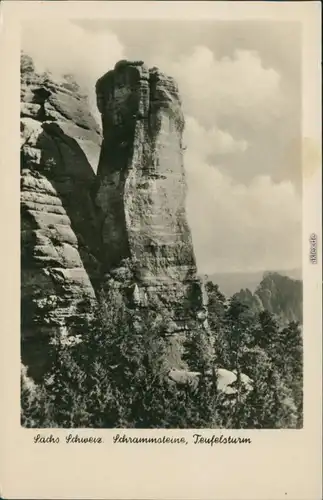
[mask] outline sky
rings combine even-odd
[[[92,111],[98,117],[95,103],[94,86],[97,79],[121,59],[144,60],[148,66],[156,66],[177,80],[182,100],[186,123],[184,137],[186,148],[184,160],[188,186],[187,213],[199,272],[205,274],[220,272],[253,272],[267,270],[287,270],[301,267],[301,91],[300,28],[298,24],[285,22],[235,21],[135,21],[94,19],[81,21],[60,20],[59,25],[34,23],[23,25],[22,49],[32,56],[38,70],[49,70],[56,74],[71,73],[88,92]]]

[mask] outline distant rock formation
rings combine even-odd
[[[302,310],[303,308],[302,293],[303,288],[302,281],[293,279],[274,272],[266,272],[262,280],[256,289],[254,293],[247,289],[242,290],[234,295],[254,311],[259,312],[265,309],[276,316],[282,323],[287,323],[291,321],[295,321],[302,323],[303,319]]]
[[[293,280],[302,281],[302,268],[293,268],[295,269],[283,270],[278,269],[270,271],[266,270],[250,272],[234,272],[236,271],[228,272],[218,272],[201,277],[205,281],[210,281],[218,285],[222,293],[228,297],[230,297],[242,289],[249,289],[253,294],[265,275],[269,273],[272,274],[277,273],[282,276],[286,276]]]
[[[56,332],[76,334],[78,322],[85,319],[89,313],[87,305],[94,301],[97,290],[115,288],[128,307],[137,310],[139,319],[149,309],[157,310],[165,319],[165,335],[182,342],[187,332],[198,330],[207,334],[208,330],[205,293],[197,274],[190,232],[185,215],[186,186],[183,162],[182,136],[184,121],[178,89],[175,81],[155,68],[149,70],[142,62],[121,61],[98,81],[96,86],[98,107],[102,117],[103,139],[102,148],[100,131],[89,110],[87,100],[69,74],[58,82],[49,74],[37,74],[30,58],[24,54],[21,60],[21,277],[22,317],[21,322],[22,362],[30,368],[29,374],[36,379],[46,368],[46,359],[50,337]]]

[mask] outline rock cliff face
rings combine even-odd
[[[255,312],[266,310],[275,315],[281,324],[287,324],[293,320],[302,324],[303,320],[302,313],[302,281],[293,279],[275,272],[268,272],[264,274],[263,278],[253,294],[247,289],[242,290],[235,295],[239,300],[247,305]]]
[[[76,331],[78,321],[88,314],[85,304],[95,300],[95,294],[99,287],[115,288],[129,306],[138,312],[138,317],[149,308],[159,311],[165,318],[165,335],[170,335],[170,340],[184,338],[187,331],[207,330],[205,298],[201,284],[197,277],[191,237],[185,214],[186,187],[183,160],[182,136],[184,121],[177,84],[155,68],[149,69],[141,62],[120,62],[97,82],[97,103],[102,116],[103,142],[101,147],[100,131],[89,111],[86,99],[69,76],[58,82],[49,75],[36,73],[31,60],[25,55],[22,59],[21,76],[21,229],[22,362],[33,369],[29,372],[34,378],[43,371],[50,337],[59,330]]]
[[[103,142],[97,176],[98,189],[96,199],[101,212],[100,224],[102,239],[102,262],[104,270],[122,287],[126,287],[131,300],[139,307],[154,307],[163,312],[166,320],[166,334],[178,333],[207,326],[202,286],[197,277],[190,231],[187,222],[185,211],[186,186],[183,159],[182,137],[184,121],[178,89],[175,81],[155,68],[149,69],[141,62],[120,61],[113,70],[105,74],[96,84],[98,108],[102,115]]]
[[[68,325],[72,328],[86,312],[81,311],[84,300],[93,300],[95,296],[93,287],[99,271],[98,259],[99,239],[94,203],[90,195],[95,186],[95,176],[101,141],[98,127],[88,110],[85,97],[80,94],[78,87],[66,78],[57,84],[49,75],[36,73],[29,57],[23,56],[21,62],[21,304],[22,361],[31,368],[31,373],[35,378],[43,370],[47,355],[49,339],[53,334]]]

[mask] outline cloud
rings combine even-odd
[[[162,70],[176,78],[181,92],[186,120],[184,140],[187,147],[185,155],[188,189],[187,209],[199,271],[209,273],[221,271],[242,271],[298,267],[301,261],[301,202],[291,182],[274,183],[268,175],[261,174],[264,161],[264,150],[261,145],[258,158],[254,151],[262,135],[270,134],[284,108],[280,74],[272,68],[264,66],[258,53],[247,50],[237,50],[232,57],[218,58],[206,45],[197,45],[183,55],[174,45],[167,53],[157,44],[155,49],[149,45],[149,56],[142,52],[132,55],[143,59],[150,65],[158,65]],[[127,57],[130,47],[112,31],[89,31],[62,19],[57,23],[24,23],[22,49],[33,57],[36,67],[41,71],[48,69],[56,75],[67,73],[73,74],[89,95],[92,112],[98,116],[95,102],[94,87],[96,80],[115,65],[116,61]],[[247,169],[253,171],[250,179],[244,183],[233,180],[234,172],[241,172],[241,178],[247,179]],[[227,123],[224,131],[223,118]]]
[[[181,54],[175,50],[165,55],[158,43],[146,62],[152,65],[157,65],[177,79],[183,99],[185,113],[193,117],[204,127],[210,128],[223,117],[231,117],[235,120],[243,119],[249,121],[256,117],[256,123],[260,126],[262,122],[266,122],[273,116],[279,116],[280,104],[280,76],[273,68],[263,68],[261,59],[255,51],[237,50],[232,57],[223,57],[218,59],[208,46],[198,45],[192,48],[189,54]],[[127,49],[115,33],[106,29],[98,31],[87,30],[67,19],[43,23],[25,21],[23,26],[22,47],[33,58],[38,69],[45,70],[49,68],[53,74],[73,73],[81,85],[85,87],[93,101],[95,81],[107,71],[112,68],[117,60],[127,58]],[[145,54],[139,53],[138,58],[145,58]]]
[[[191,152],[196,151],[201,151],[204,157],[219,155],[223,155],[236,152],[243,152],[247,150],[248,146],[247,141],[234,139],[227,131],[220,130],[215,124],[209,129],[204,128],[196,119],[190,116],[186,116],[185,121],[184,141]]]
[[[57,79],[65,74],[73,74],[78,82],[89,96],[92,112],[97,116],[95,92],[95,81],[112,68],[117,61],[124,58],[124,47],[116,35],[109,31],[93,33],[86,30],[67,19],[60,19],[45,23],[25,21],[22,28],[22,50],[32,57],[38,71],[50,71]]]
[[[48,68],[52,73],[61,74],[67,73],[74,74],[83,80],[96,79],[113,67],[116,61],[124,55],[124,48],[116,35],[108,31],[95,33],[89,32],[67,20],[61,19],[59,22],[55,21],[42,24],[38,22],[30,22],[26,21],[23,26],[22,43],[23,49],[33,58],[37,68],[45,70]]]
[[[249,271],[298,267],[301,261],[301,205],[299,195],[290,181],[274,183],[270,176],[262,173],[263,150],[258,159],[253,157],[253,162],[258,161],[260,165],[253,164],[252,169],[255,173],[244,183],[233,179],[233,173],[248,167],[249,149],[253,147],[252,136],[244,137],[244,126],[236,127],[238,121],[253,129],[271,127],[280,115],[283,96],[281,90],[281,79],[279,73],[272,68],[264,67],[257,52],[242,50],[235,52],[233,57],[216,58],[213,52],[206,46],[196,46],[189,55],[178,56],[176,60],[160,61],[164,70],[176,77],[182,95],[186,120],[185,141],[187,145],[185,159],[188,187],[187,209],[199,271],[207,273],[222,271]],[[221,121],[225,117],[228,130],[221,130]],[[241,173],[242,178],[248,176]]]
[[[279,116],[281,100],[280,83],[281,79],[279,73],[272,68],[265,68],[257,52],[246,50],[237,50],[232,57],[223,57],[217,60],[214,54],[208,47],[202,45],[194,47],[189,55],[183,55],[168,61],[164,57],[159,58],[161,66],[175,77],[178,81],[184,104],[187,113],[193,116],[201,123],[210,127],[221,116],[251,120],[255,118],[259,125],[266,122],[273,117]]]
[[[273,183],[268,176],[256,176],[249,185],[234,182],[231,177],[222,173],[215,166],[210,165],[195,153],[187,153],[185,161],[189,189],[187,203],[187,209],[199,271],[205,273],[224,271],[249,271],[298,267],[301,259],[301,225],[300,200],[291,182]]]

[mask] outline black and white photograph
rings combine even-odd
[[[61,18],[42,20],[27,19],[21,24],[20,94],[20,150],[21,308],[20,312],[21,384],[21,427],[43,429],[303,429],[303,284],[302,261],[302,153],[307,144],[302,139],[302,43],[300,23],[281,20],[220,20]]]

